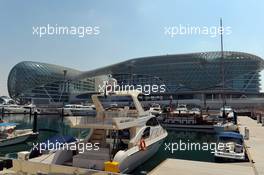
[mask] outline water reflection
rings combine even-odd
[[[33,142],[43,142],[49,138],[55,135],[70,135],[79,138],[83,138],[89,133],[89,129],[84,129],[72,128],[64,122],[60,116],[53,116],[47,115],[49,116],[40,115],[42,116],[38,116],[37,123],[37,129],[39,133],[39,135],[37,139],[32,142],[18,144],[6,147],[4,147],[0,148],[0,156],[7,156],[16,157],[16,153],[20,151],[30,150],[33,146]],[[28,129],[33,127],[33,116],[25,115],[14,115],[10,116],[6,116],[4,117],[4,121],[9,122],[13,122],[18,123],[16,129]]]

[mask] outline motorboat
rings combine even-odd
[[[226,119],[233,119],[234,117],[234,113],[233,109],[229,106],[222,106],[224,107],[220,108],[220,116],[224,116],[225,113]]]
[[[67,117],[67,121],[70,126],[76,128],[90,128],[91,132],[87,135],[85,139],[76,142],[76,146],[82,143],[88,143],[97,149],[87,150],[82,150],[80,146],[76,151],[62,150],[52,152],[26,160],[28,166],[34,167],[38,162],[38,165],[48,164],[50,168],[47,173],[52,173],[50,170],[54,167],[58,167],[56,173],[65,173],[65,169],[64,166],[75,168],[81,168],[86,170],[99,171],[105,171],[115,173],[130,173],[137,167],[153,156],[158,150],[167,136],[167,131],[161,127],[155,116],[144,110],[138,99],[139,92],[130,92],[120,91],[107,95],[93,95],[92,99],[97,111],[96,117],[83,117],[79,116]],[[111,106],[114,102],[118,105]]]
[[[246,160],[246,155],[245,153],[243,137],[241,134],[234,132],[221,132],[218,136],[217,146],[221,144],[223,146],[218,146],[216,150],[215,151],[214,155],[216,159],[216,160],[223,159]]]
[[[25,107],[20,105],[14,104],[3,104],[5,105],[0,105],[0,108],[5,110],[3,111],[6,113],[27,113],[31,110],[28,108],[23,108]]]
[[[19,130],[15,129],[15,128],[17,124],[15,123],[2,122],[1,124],[0,122],[0,147],[8,146],[13,145],[20,143],[22,143],[34,138],[39,134],[34,132],[30,129],[21,129]]]
[[[229,122],[219,122],[213,125],[213,127],[215,132],[218,133],[228,131],[238,131],[238,129],[237,125],[233,124],[235,123]]]
[[[85,106],[87,105],[75,104],[68,104],[64,106],[64,115],[75,116],[84,116],[95,115],[96,113],[95,107],[93,105],[89,105]]]
[[[162,114],[162,110],[159,104],[152,104],[149,110],[150,113],[156,116],[160,116]]]
[[[201,114],[201,110],[198,108],[192,108],[189,112],[189,114],[194,115],[200,115]]]
[[[187,105],[183,104],[179,104],[177,107],[172,113],[177,115],[178,114],[187,114],[189,112],[187,108]]]

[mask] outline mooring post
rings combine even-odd
[[[38,116],[37,112],[34,112],[33,126],[33,131],[34,133],[37,132],[37,114]]]
[[[62,121],[63,121],[64,115],[64,107],[62,107],[61,114]]]
[[[261,115],[259,114],[257,114],[257,123],[260,123],[261,121]]]
[[[245,133],[244,138],[245,140],[249,140],[249,130],[246,126],[244,132],[245,132],[244,135]]]
[[[2,120],[4,117],[4,107],[3,106],[1,111],[2,113]]]
[[[237,112],[235,111],[233,111],[234,117],[234,124],[237,125]]]

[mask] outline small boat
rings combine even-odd
[[[189,110],[188,112],[187,105],[183,104],[179,104],[177,107],[172,113],[176,115],[179,114],[188,114]]]
[[[246,159],[246,155],[245,153],[243,137],[241,134],[234,132],[221,132],[218,136],[217,146],[221,144],[223,146],[220,146],[216,149],[214,154],[216,161],[219,160],[223,159],[240,160],[244,160]]]
[[[224,116],[225,113],[226,119],[233,119],[234,117],[234,113],[233,109],[229,106],[222,106],[224,107],[220,108],[220,116]]]
[[[64,115],[75,116],[84,116],[95,115],[96,113],[95,107],[92,105],[87,106],[78,104],[69,104],[64,106]]]
[[[159,104],[152,104],[149,110],[150,113],[156,116],[158,116],[162,114],[162,110]]]
[[[189,114],[194,115],[200,115],[201,114],[201,110],[198,108],[192,108],[189,112]]]
[[[5,122],[1,123],[0,124],[0,147],[8,146],[13,145],[20,143],[22,143],[34,138],[38,135],[38,133],[34,133],[31,129],[27,129],[17,130],[15,128],[17,124],[16,123],[12,123]]]
[[[23,107],[25,106],[21,106],[16,104],[3,104],[5,105],[0,105],[0,108],[4,108],[4,112],[7,113],[26,113],[30,111],[30,109],[26,108]]]
[[[228,131],[238,131],[238,129],[237,125],[233,124],[235,123],[229,122],[225,122],[227,123],[222,122],[218,122],[218,123],[213,125],[214,131],[217,133]]]

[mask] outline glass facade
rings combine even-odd
[[[8,82],[8,89],[9,93],[12,98],[32,98],[36,97],[41,98],[48,98],[54,101],[67,101],[70,94],[78,92],[79,94],[96,90],[94,77],[98,76],[111,74],[113,78],[115,78],[119,84],[138,85],[157,85],[166,84],[166,92],[173,93],[200,91],[207,91],[213,92],[223,88],[228,91],[251,93],[258,93],[260,89],[260,76],[259,72],[264,68],[264,62],[261,58],[251,54],[240,52],[228,52],[223,53],[224,56],[222,60],[221,52],[206,52],[186,54],[170,55],[148,57],[133,59],[91,71],[82,72],[77,70],[49,64],[32,62],[22,62],[13,67],[9,75]]]
[[[83,72],[72,69],[60,66],[43,63],[33,62],[27,62],[29,61],[19,63],[13,67],[9,75],[8,80],[8,89],[10,97],[16,99],[22,99],[26,100],[35,99],[48,99],[52,102],[67,102],[70,94],[83,92],[90,91],[94,91],[94,78],[86,78],[75,80],[71,79],[73,77],[82,73]]]
[[[264,67],[264,62],[261,58],[251,54],[240,52],[231,52],[228,51],[223,53],[224,57],[221,57],[221,52],[206,52],[186,54],[170,55],[148,57],[133,59],[110,66],[92,71],[87,71],[78,77],[85,77],[90,75],[111,74],[117,79],[118,83],[127,84],[149,84],[158,83],[156,84],[164,83],[167,88],[167,92],[176,93],[174,92],[199,91],[211,91],[223,89],[230,91],[243,92],[250,92],[257,93],[260,89],[260,77],[259,73]]]

